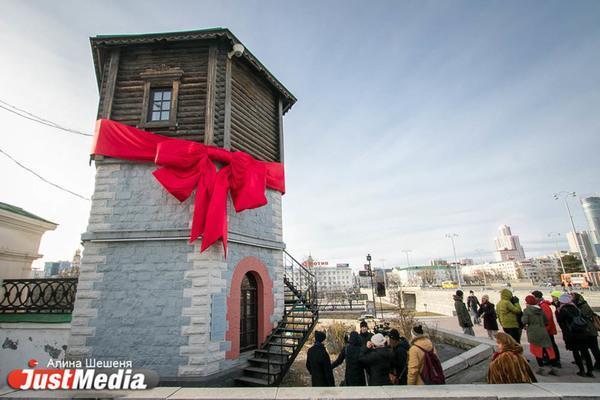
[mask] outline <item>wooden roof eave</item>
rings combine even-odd
[[[225,28],[212,28],[203,30],[161,33],[122,35],[100,35],[90,38],[91,45],[98,86],[100,89],[102,78],[102,48],[117,46],[124,46],[132,44],[138,44],[151,43],[161,40],[171,41],[204,40],[224,38],[230,41],[231,45],[239,43],[243,45],[232,32]],[[295,97],[246,47],[243,56],[256,71],[264,76],[267,80],[280,94],[284,99],[283,113],[285,114],[293,105],[297,100]]]

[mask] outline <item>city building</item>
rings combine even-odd
[[[491,262],[480,264],[466,266],[462,267],[462,271],[463,277],[466,282],[499,282],[509,280],[529,279],[536,283],[541,282],[557,282],[560,277],[561,269],[559,259],[553,256],[545,256],[516,261],[509,261]]]
[[[338,291],[344,291],[353,288],[355,285],[355,281],[354,274],[349,264],[345,263],[342,264],[330,265],[328,261],[315,261],[311,256],[301,264],[308,266],[311,272],[316,276],[317,288],[319,292]],[[369,281],[369,288],[370,286],[370,279]],[[294,273],[300,273],[298,271]]]
[[[586,231],[580,231],[575,234],[570,230],[566,235],[568,241],[569,247],[570,252],[583,255],[588,266],[594,265],[596,260],[596,254],[594,250],[594,246],[592,242],[590,233]]]
[[[525,259],[525,255],[524,250],[520,243],[519,237],[517,235],[513,235],[509,226],[505,225],[501,225],[498,230],[498,236],[495,240],[496,250],[496,261],[517,261]]]
[[[595,258],[595,264],[600,266],[600,197],[596,196],[589,196],[581,199],[581,202],[584,213],[588,222],[590,240],[594,250]]]
[[[535,283],[546,282],[553,282],[555,283],[560,281],[560,275],[562,272],[560,262],[556,257],[550,256],[545,256],[541,257],[537,257],[525,260],[518,261],[517,266],[521,271],[522,278],[531,280]]]
[[[498,262],[491,262],[480,264],[476,264],[462,267],[462,273],[463,279],[467,282],[474,280],[483,281],[485,280],[490,281],[515,280],[522,278],[516,261],[500,261]]]
[[[433,259],[429,261],[430,266],[446,266],[448,265],[448,261],[444,259]]]
[[[81,251],[77,249],[72,260],[73,261],[64,261],[46,262],[44,266],[44,278],[70,277],[77,277],[79,274],[81,259]]]
[[[69,261],[56,261],[54,262],[45,262],[44,267],[44,277],[49,278],[55,278],[61,276],[64,271],[71,270],[73,264]]]
[[[389,280],[389,285],[411,286],[434,285],[439,285],[443,282],[449,280],[456,281],[456,276],[454,268],[452,267],[441,265],[437,265],[433,266],[422,266],[400,267],[394,268],[390,275],[394,278]]]
[[[39,253],[40,242],[44,233],[56,229],[57,224],[49,221],[15,206],[5,203],[0,202],[0,280],[6,279],[30,278],[33,276],[32,267],[32,262],[42,257]]]

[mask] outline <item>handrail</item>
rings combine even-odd
[[[282,251],[301,268],[311,276],[314,278],[315,276],[312,272],[305,267],[299,262],[291,255],[285,250]]]

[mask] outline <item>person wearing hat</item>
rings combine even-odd
[[[538,300],[532,295],[527,295],[525,301],[527,306],[523,313],[522,320],[526,330],[528,341],[530,345],[530,351],[536,358],[539,367],[537,373],[540,375],[546,375],[548,372],[551,375],[558,375],[552,366],[549,372],[545,370],[544,355],[552,362],[555,358],[554,352],[547,329],[548,321],[546,315],[538,304]]]
[[[362,342],[359,334],[355,331],[350,333],[348,342],[332,365],[332,369],[333,369],[340,365],[345,361],[345,365],[344,386],[366,386],[365,373],[364,369],[359,359],[362,351]]]
[[[493,354],[491,363],[490,363],[486,379],[488,384],[512,384],[533,383],[537,382],[535,375],[524,356],[522,346],[514,340],[514,338],[507,333],[503,332],[499,332],[496,337],[496,343],[497,351]]]
[[[538,304],[546,317],[547,321],[546,329],[548,333],[554,351],[555,357],[551,362],[552,367],[561,368],[560,355],[559,349],[556,343],[555,338],[556,333],[557,335],[557,330],[553,312],[551,307],[552,303],[544,299],[541,291],[536,290],[531,293],[536,299]],[[548,354],[544,354],[545,360],[549,360]]]
[[[588,335],[588,343],[594,359],[595,360],[594,369],[599,370],[600,368],[600,349],[598,346],[598,332],[593,319],[597,318],[595,313],[584,298],[582,294],[574,292],[571,295],[573,304],[578,308],[582,316],[586,319],[587,327],[586,331]]]
[[[306,366],[311,376],[312,387],[322,387],[335,386],[335,384],[330,357],[323,343],[326,338],[326,334],[321,331],[315,331],[314,335],[315,343],[307,352],[307,357]]]
[[[587,323],[576,306],[572,302],[571,296],[567,293],[563,293],[559,298],[560,305],[558,309],[557,321],[561,329],[566,349],[572,351],[575,362],[579,370],[577,375],[585,377],[594,377],[592,359],[590,353],[587,328]]]
[[[463,333],[468,335],[475,336],[473,329],[473,324],[471,320],[471,317],[463,300],[463,291],[458,289],[453,297],[456,314],[458,320],[459,326],[463,329]]]
[[[522,313],[521,308],[518,302],[513,303],[513,293],[508,289],[503,289],[500,293],[501,300],[497,304],[496,309],[499,321],[504,331],[514,338],[517,343],[520,343],[521,335],[522,331],[519,322],[519,317]]]
[[[437,352],[432,342],[424,331],[422,325],[417,325],[412,328],[411,333],[412,337],[411,342],[411,346],[408,353],[408,362],[407,385],[426,385],[421,375],[425,365],[426,352],[430,352],[433,351],[433,354],[437,356]]]
[[[499,329],[497,321],[497,316],[494,304],[489,301],[489,297],[486,293],[482,298],[481,304],[477,313],[479,317],[483,316],[484,329],[486,329],[488,336],[491,340],[495,340],[495,337]]]
[[[389,339],[389,348],[393,357],[392,371],[390,377],[392,384],[407,385],[407,361],[408,355],[407,353],[409,344],[406,339],[400,335],[398,329],[391,329],[388,337]]]
[[[360,335],[363,347],[367,346],[366,345],[371,339],[373,335],[369,330],[367,322],[364,320],[360,322],[360,331],[359,335]]]
[[[368,379],[368,386],[391,385],[390,376],[392,371],[393,357],[388,348],[386,348],[386,339],[380,332],[371,337],[371,339],[363,349],[359,361],[369,370]]]

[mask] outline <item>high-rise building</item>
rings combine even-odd
[[[566,234],[569,246],[570,252],[578,254],[582,254],[588,264],[594,264],[595,259],[596,255],[592,242],[590,233],[586,231],[581,231],[576,233],[576,235],[571,231]]]
[[[595,257],[595,263],[600,265],[600,197],[596,196],[583,197],[581,202],[589,227],[589,234]]]
[[[523,248],[520,244],[520,241],[518,235],[513,235],[509,226],[505,225],[501,225],[498,230],[499,234],[495,240],[496,248],[496,259],[499,261],[519,261],[525,259],[525,254]]]

